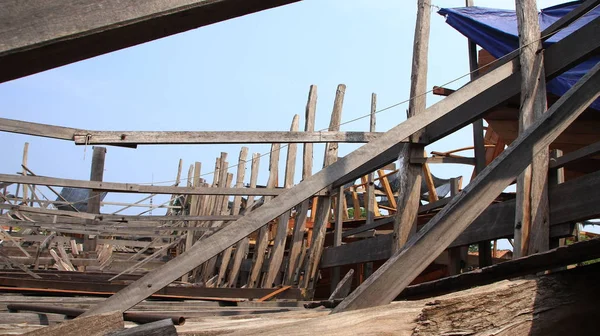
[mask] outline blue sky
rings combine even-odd
[[[96,130],[288,130],[294,114],[300,114],[302,126],[309,85],[318,85],[317,129],[327,128],[336,87],[340,82],[347,85],[342,121],[369,114],[371,92],[378,93],[378,109],[408,99],[416,1],[309,0],[216,24],[5,83],[0,84],[0,115],[7,118]],[[140,146],[137,150],[108,147],[104,181],[140,183],[174,180],[179,158],[184,160],[184,177],[188,168],[195,161],[203,162],[202,173],[209,173],[221,151],[228,152],[230,165],[236,163],[241,145],[198,145],[194,146]],[[14,173],[20,170],[23,142],[30,142],[29,166],[36,174],[77,179],[88,179],[92,150],[69,142],[0,132],[0,141],[7,148],[0,163],[1,173]],[[444,18],[432,12],[428,83],[429,89],[468,73],[467,40],[444,22]],[[442,151],[472,145],[471,129],[468,127],[428,147],[428,151]],[[385,131],[405,120],[407,104],[377,114],[377,131]],[[470,176],[472,168],[458,165],[432,165],[432,171],[439,177]],[[514,8],[514,1],[475,1],[481,7]],[[342,126],[342,130],[368,130],[368,118]],[[136,201],[141,196],[109,194],[107,201]],[[464,1],[432,1],[437,7],[460,7]],[[261,160],[260,183],[266,184],[268,157]],[[315,172],[321,166],[323,146],[315,147]],[[250,145],[250,152],[268,153],[270,146]],[[357,145],[341,145],[339,154],[346,155]],[[538,1],[539,9],[562,1]],[[449,86],[455,89],[466,82],[462,80]],[[282,179],[285,154],[283,150],[281,156]],[[440,98],[429,95],[428,105]],[[162,202],[166,197],[156,197],[154,203]],[[296,175],[298,180],[302,170],[298,167]],[[114,208],[106,207],[103,211],[109,212]]]

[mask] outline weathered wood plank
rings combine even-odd
[[[597,142],[582,148],[578,150],[573,151],[556,158],[550,160],[549,169],[557,169],[563,167],[567,165],[600,153],[600,142]]]
[[[564,266],[598,258],[600,257],[600,239],[593,239],[586,241],[580,242],[567,246],[560,247],[547,251],[515,259],[491,266],[486,267],[473,271],[438,280],[407,287],[400,296],[402,298],[416,298],[429,297],[446,293],[488,284],[505,279],[508,279],[552,269],[560,266]]]
[[[236,287],[237,281],[239,275],[240,269],[243,259],[247,257],[249,246],[249,238],[246,236],[239,241],[237,245],[235,254],[228,280],[228,287]],[[256,153],[252,155],[251,171],[250,182],[250,187],[256,187],[257,183],[258,176],[258,172],[260,160],[260,153]],[[246,209],[250,209],[254,202],[254,197],[249,195],[246,205]]]
[[[537,120],[459,194],[449,204],[421,229],[417,235],[406,244],[404,248],[396,253],[333,311],[339,312],[375,306],[389,303],[453,241],[473,220],[479,216],[504,188],[511,184],[518,173],[528,165],[527,158],[545,148],[600,95],[600,64],[598,64],[553,105],[542,117]]]
[[[243,196],[247,195],[256,196],[276,196],[284,192],[284,189],[270,188],[226,188],[192,187],[157,186],[123,183],[87,181],[36,176],[23,176],[4,174],[0,174],[0,181],[38,185],[45,185],[67,187],[91,189],[102,191],[129,193],[175,194],[186,195],[220,195]]]
[[[416,144],[412,144],[399,151],[398,158],[398,168],[399,190],[397,201],[397,213],[394,225],[394,240],[392,244],[394,251],[399,250],[416,231],[416,223],[418,210],[420,203],[422,173],[423,165],[411,163],[411,158],[423,156],[424,147]],[[407,119],[409,119],[423,113],[426,108],[427,74],[429,38],[430,28],[431,4],[425,0],[417,0],[417,16],[415,24],[414,43],[412,59],[410,97]],[[418,142],[424,130],[420,130],[411,135],[410,142]]]
[[[253,265],[248,282],[248,287],[253,288],[260,287],[260,283],[263,265],[269,242],[269,229],[267,225],[260,228],[254,252]],[[272,188],[278,186],[278,176],[280,153],[280,144],[272,144],[271,148],[269,166],[269,178],[267,183],[267,187]],[[265,203],[270,202],[271,199],[265,197]]]
[[[289,221],[291,214],[291,210],[288,210],[278,218],[277,227],[271,252],[271,256],[269,262],[269,267],[266,276],[264,287],[267,288],[271,288],[279,285],[280,281],[277,279],[280,274],[281,267],[285,250],[285,246],[287,235]],[[297,144],[288,144],[284,182],[284,188],[288,189],[292,187],[294,183],[294,179],[297,151]],[[299,127],[299,115],[295,115],[293,119],[290,131],[298,131]]]
[[[549,242],[547,179],[549,158],[549,152],[548,149],[541,151],[530,159],[531,163],[519,176],[517,182],[516,208],[514,243],[514,256],[519,257],[548,250]],[[519,34],[521,76],[521,92],[519,120],[519,134],[523,133],[531,124],[545,112],[547,107],[546,86],[543,62],[542,43],[539,38],[540,34],[538,12],[535,0],[516,0],[516,10]]]
[[[242,188],[244,183],[246,162],[249,148],[245,147],[242,147],[239,155],[237,168],[236,181],[235,188]],[[222,285],[225,280],[226,273],[228,269],[229,262],[231,258],[233,247],[231,246],[223,252],[221,265],[219,269],[219,274],[216,285],[218,287]],[[240,211],[241,202],[242,200],[241,196],[236,196],[233,202],[231,211],[231,215],[238,215]]]
[[[103,336],[110,332],[119,330],[124,328],[123,313],[116,311],[97,315],[78,318],[73,320],[66,321],[60,324],[53,326],[43,328],[24,334],[30,336],[76,336],[81,335],[83,329],[85,330],[85,334],[91,336]]]
[[[321,131],[315,132],[314,129],[305,132],[295,131],[102,131],[84,130],[16,120],[0,118],[0,131],[65,140],[72,140],[77,145],[112,145],[130,147],[139,145],[192,144],[250,144],[273,143],[332,143],[336,142],[349,143],[366,143],[381,136],[382,132],[342,131]]]
[[[306,199],[297,208],[297,214],[295,219],[289,256],[288,268],[285,279],[284,284],[289,285],[293,284],[295,279],[300,271],[301,265],[301,256],[305,248],[304,237],[306,229],[306,224],[308,213],[310,200]],[[304,132],[310,132],[314,131],[315,123],[317,96],[317,86],[311,85],[309,91],[308,98],[305,110],[305,123]],[[304,143],[303,147],[302,180],[305,180],[312,175],[313,157],[313,143]]]
[[[407,138],[433,121],[453,112],[458,113],[457,120],[450,119],[450,124],[466,124],[480,115],[479,111],[486,110],[513,95],[518,91],[513,82],[520,77],[518,73],[512,74],[518,67],[515,62],[510,62],[483,75],[446,98],[430,107],[420,115],[411,118],[387,132],[379,138],[357,149],[329,167],[320,171],[253,212],[204,240],[202,245],[191,249],[186,255],[175,258],[158,270],[148,274],[117,294],[90,310],[87,314],[97,314],[115,309],[126,310],[203,262],[266,224],[271,220],[305,200],[329,185],[336,187],[363,175],[396,159],[399,146],[398,141]],[[568,66],[572,62],[581,59],[598,48],[600,44],[600,40],[593,38],[600,34],[600,17],[548,48],[546,54],[546,75],[552,75]]]
[[[171,319],[165,319],[159,321],[148,323],[138,326],[106,334],[106,336],[177,336],[177,331]]]
[[[307,261],[305,268],[304,276],[302,280],[302,288],[311,289],[315,287],[318,276],[318,265],[320,261],[325,242],[325,236],[331,213],[332,197],[325,196],[318,197],[316,215],[313,228],[313,234]],[[337,88],[330,120],[328,131],[339,131],[342,115],[343,105],[346,87],[344,84],[339,84]],[[325,148],[323,167],[329,166],[338,160],[338,144],[334,143],[328,143]]]
[[[55,3],[42,0],[30,1],[26,3],[16,0],[3,0],[1,6],[4,10],[0,14],[0,83],[67,64],[150,41],[229,19],[295,2],[298,0],[244,0],[175,0],[171,1],[153,0],[141,4],[118,0],[110,0],[99,3],[91,0],[79,1],[72,0]]]

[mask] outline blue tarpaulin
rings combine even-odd
[[[446,22],[468,38],[486,50],[495,58],[499,58],[511,52],[519,47],[516,12],[512,10],[508,10],[477,7],[462,7],[460,8],[443,8],[437,12],[446,17]],[[586,73],[596,64],[600,61],[600,57],[594,57],[578,65],[547,83],[547,89],[550,93],[560,96],[566,92]],[[574,1],[542,9],[539,15],[540,29],[543,30],[578,6],[584,1]],[[545,48],[567,36],[599,16],[600,10],[600,5],[566,28],[562,30],[544,42]],[[590,106],[595,109],[600,110],[600,98]]]

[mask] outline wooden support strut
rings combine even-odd
[[[305,248],[304,237],[306,229],[306,224],[308,213],[310,200],[306,199],[297,208],[289,256],[288,268],[284,284],[291,285],[297,277],[301,267],[301,256]],[[315,125],[316,106],[317,100],[317,87],[311,84],[305,111],[305,132],[309,132],[314,131]],[[302,180],[305,180],[312,175],[313,157],[313,143],[304,143],[303,148],[303,161]]]
[[[470,225],[505,188],[513,182],[515,177],[528,165],[531,155],[543,150],[575,120],[600,94],[600,63],[593,68],[550,108],[542,117],[538,119],[522,134],[495,160],[480,174],[440,212],[433,218],[407,243],[403,249],[397,252],[332,312],[335,313],[388,304],[455,239]]]
[[[233,18],[292,3],[298,0],[252,0],[240,2],[235,0],[209,1],[203,0],[154,0],[133,6],[129,3],[118,0],[107,0],[102,3],[92,0],[75,1],[71,0],[52,3],[42,0],[30,1],[25,7],[20,1],[3,0],[0,17],[0,82],[7,81],[150,41]]]
[[[250,237],[246,236],[239,241],[236,246],[236,249],[231,269],[229,276],[228,285],[230,287],[235,287],[237,283],[240,270],[243,259],[247,257],[248,252],[249,248],[249,238]],[[258,176],[258,172],[260,160],[260,154],[256,153],[252,156],[251,170],[250,183],[250,187],[256,187],[257,183]],[[246,203],[246,209],[251,209],[254,202],[254,196],[249,196]]]
[[[420,115],[409,119],[391,129],[379,138],[366,144],[290,189],[255,211],[240,219],[204,240],[202,245],[197,245],[185,254],[174,259],[157,270],[149,273],[115,295],[88,311],[88,315],[97,314],[115,309],[124,310],[128,309],[176,279],[182,275],[266,224],[271,220],[317,193],[331,184],[338,187],[394,160],[400,147],[405,146],[398,140],[407,139],[410,135],[431,124],[437,124],[436,129],[428,129],[428,139],[440,138],[445,133],[464,126],[491,108],[512,96],[518,92],[518,62],[510,61],[486,73],[448,97],[432,105]],[[593,38],[600,33],[600,18],[594,20],[548,48],[545,55],[546,75],[553,76],[600,48],[600,40]],[[441,122],[445,115],[452,117]]]
[[[260,283],[264,260],[270,240],[269,233],[269,227],[267,225],[261,227],[258,233],[257,240],[254,251],[254,261],[248,282],[248,288],[255,288],[260,287]],[[280,151],[280,144],[272,144],[271,148],[269,166],[269,178],[266,186],[272,188],[277,186],[278,182],[278,175]],[[270,197],[268,198],[265,197],[265,204],[271,201]]]
[[[317,198],[318,202],[313,230],[313,235],[312,240],[308,254],[308,260],[305,269],[302,288],[313,289],[318,279],[318,267],[324,247],[327,224],[330,222],[332,198],[327,196]],[[344,99],[346,87],[344,84],[340,84],[337,88],[329,126],[329,131],[338,131],[340,127]],[[332,164],[338,160],[338,144],[332,143],[328,143],[325,148],[325,152],[323,164],[324,168]]]
[[[271,288],[282,282],[278,278],[283,260],[289,220],[291,216],[291,210],[289,210],[279,216],[277,223],[277,227],[267,273],[264,288]],[[288,189],[292,187],[294,183],[294,179],[297,151],[297,144],[288,144],[284,183],[284,187]],[[299,127],[299,116],[295,115],[293,119],[290,131],[298,131]]]
[[[399,183],[399,190],[397,202],[397,215],[394,225],[394,239],[392,245],[392,250],[399,250],[416,231],[418,209],[420,204],[422,172],[422,166],[411,162],[411,158],[422,157],[424,152],[423,146],[412,144],[400,150],[398,155],[399,167],[398,177]],[[430,24],[431,6],[428,0],[417,0],[417,17],[415,25],[414,44],[412,62],[410,97],[408,113],[408,119],[421,114],[425,111],[426,105],[427,77],[428,51]],[[410,138],[412,142],[416,142],[420,139],[422,131],[413,134]]]
[[[531,164],[520,174],[517,182],[515,230],[515,245],[514,256],[519,257],[534,253],[542,252],[549,249],[549,219],[547,178],[548,174],[549,152],[548,149],[539,152],[530,160]],[[519,33],[521,76],[521,95],[519,121],[519,133],[523,133],[528,127],[546,111],[547,102],[546,95],[546,84],[543,64],[544,58],[542,50],[542,43],[539,39],[540,34],[537,8],[535,0],[516,0],[516,10]]]

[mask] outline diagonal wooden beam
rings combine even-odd
[[[519,76],[517,59],[489,72],[468,84],[448,97],[390,130],[379,138],[366,144],[278,196],[255,211],[240,219],[194,246],[190,250],[140,279],[102,303],[88,311],[88,315],[114,310],[124,310],[128,309],[192,269],[266,224],[273,219],[332,184],[338,184],[353,175],[357,178],[394,160],[399,150],[404,144],[399,142],[443,116],[455,111],[478,116],[473,110],[485,110],[499,103],[495,97],[499,95],[507,99],[518,91]],[[551,64],[551,68],[546,70],[546,74],[552,74],[565,68],[574,59],[580,60],[600,46],[600,18],[549,48],[546,53],[546,65]],[[471,123],[469,116],[459,116],[457,122]],[[569,50],[561,50],[562,46],[574,38]],[[582,31],[593,35],[578,34]],[[594,30],[599,34],[593,36]],[[498,86],[499,82],[506,84]],[[503,90],[511,91],[506,94]]]
[[[149,0],[140,2],[131,0],[65,0],[59,1],[33,0],[25,2],[18,0],[1,0],[0,9],[0,83],[121,49],[233,18],[295,2],[299,0]]]
[[[480,174],[440,212],[420,230],[418,234],[406,244],[404,248],[397,252],[333,311],[335,313],[371,307],[390,303],[417,276],[472,223],[505,188],[513,182],[516,176],[528,166],[533,155],[544,149],[574,121],[600,94],[600,63],[598,63],[542,116],[538,119],[524,132],[495,160]]]
[[[513,74],[503,74],[502,70],[510,68],[518,69],[518,60],[513,59],[499,66],[490,72],[469,83],[445,99],[431,106],[417,119],[404,122],[401,126],[414,126],[413,122],[419,123],[426,119],[425,131],[419,141],[426,144],[436,141],[458,130],[484,115],[487,111],[519,93],[520,83],[520,71]],[[550,80],[570,68],[600,51],[600,23],[600,16],[546,49],[544,59],[546,78]],[[403,144],[395,142],[391,148],[387,145],[366,160],[357,168],[349,170],[331,186],[333,190],[397,159],[397,155]],[[481,90],[476,93],[472,90],[479,86]],[[398,140],[405,139],[399,134]],[[493,83],[488,81],[494,77]],[[432,113],[436,116],[430,119]],[[388,134],[396,129],[394,127]],[[515,58],[519,53],[514,53]],[[468,92],[467,96],[462,95]]]

